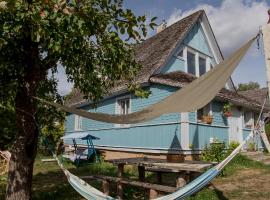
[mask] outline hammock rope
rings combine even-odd
[[[0,151],[0,175],[3,175],[8,172],[8,167],[10,159],[11,154],[9,153],[11,152],[5,151]]]

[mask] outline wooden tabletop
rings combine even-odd
[[[142,166],[146,167],[146,170],[155,171],[174,172],[187,171],[200,172],[207,168],[211,167],[214,164],[212,163],[200,161],[186,161],[179,163],[169,162],[165,159],[150,158],[144,157],[137,157],[139,158],[134,158],[116,159],[108,160],[108,162],[112,163],[115,165],[131,165]]]

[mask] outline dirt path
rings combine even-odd
[[[217,179],[213,181],[213,185],[211,187],[218,190],[221,194],[220,200],[221,199],[225,199],[240,200],[238,199],[249,200],[253,199],[260,200],[270,200],[270,175],[269,171],[268,173],[263,170],[255,169],[245,169],[238,172],[234,175],[228,178],[223,178]]]

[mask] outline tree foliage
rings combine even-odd
[[[237,90],[240,91],[244,91],[248,90],[259,89],[260,87],[259,83],[250,81],[249,83],[242,83],[238,84],[238,86]]]
[[[53,123],[64,119],[63,114],[48,106],[42,105],[34,100],[33,95],[53,101],[62,102],[62,97],[56,92],[57,81],[54,77],[58,65],[63,65],[69,81],[74,82],[74,87],[84,93],[86,97],[95,102],[101,99],[120,80],[126,82],[129,89],[141,96],[148,95],[136,85],[134,78],[140,67],[134,57],[134,45],[145,38],[149,27],[153,28],[155,18],[147,21],[146,16],[135,16],[131,10],[124,8],[122,0],[11,0],[5,1],[1,0],[0,5],[0,55],[1,105],[5,107],[12,107],[15,111],[10,121],[15,120],[16,130],[11,130],[16,133],[15,144],[12,149],[7,195],[7,199],[31,199],[31,184],[33,164],[37,147],[37,135],[36,122],[43,128]],[[47,76],[50,69],[52,76]],[[23,166],[24,170],[20,170]]]

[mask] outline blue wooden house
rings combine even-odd
[[[247,97],[236,92],[231,78],[224,87],[217,95],[215,99],[202,109],[187,113],[174,113],[163,115],[151,121],[147,121],[143,123],[126,125],[104,123],[87,119],[71,114],[66,117],[66,130],[65,134],[70,134],[76,132],[88,132],[101,139],[94,141],[96,148],[103,152],[106,158],[113,158],[128,157],[142,155],[147,155],[164,157],[172,155],[189,157],[199,153],[204,147],[216,139],[228,143],[232,141],[236,141],[241,142],[249,133],[254,125],[254,120],[258,115],[261,103]],[[145,90],[151,91],[151,95],[147,98],[139,98],[128,92],[126,85],[120,85],[112,90],[111,94],[105,97],[98,105],[96,109],[91,109],[90,102],[86,101],[78,91],[74,95],[67,103],[69,106],[73,106],[93,112],[102,112],[112,114],[126,114],[138,111],[160,101],[173,93],[214,67],[218,63],[222,61],[223,57],[206,15],[204,11],[198,11],[184,18],[172,25],[167,27],[163,24],[158,33],[140,44],[136,48],[136,60],[143,66],[136,79]],[[224,116],[223,111],[223,106],[229,102],[233,104],[231,117]],[[205,123],[203,116],[212,116],[212,121]],[[78,141],[81,146],[85,145],[82,141]],[[68,145],[70,141],[64,141]]]

